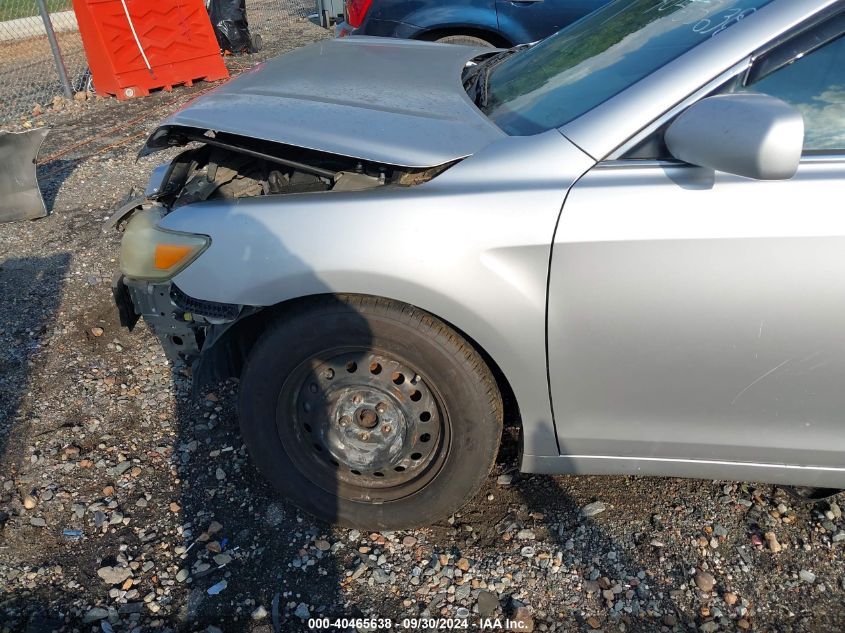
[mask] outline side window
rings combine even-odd
[[[842,30],[845,19],[845,11],[813,30],[803,33],[762,56],[744,76],[735,77],[710,94],[745,92],[764,93],[778,98],[792,105],[803,115],[805,126],[804,153],[845,153],[845,35]],[[667,122],[624,154],[623,159],[672,159],[662,137],[670,122]],[[819,47],[818,42],[827,42]]]
[[[737,92],[748,92],[763,93],[779,98],[795,107],[804,116],[805,128],[804,150],[808,152],[824,152],[845,151],[845,36],[841,36],[823,46],[804,55],[800,55],[787,64],[738,89]]]

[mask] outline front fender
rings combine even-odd
[[[500,367],[513,387],[526,433],[525,452],[537,455],[558,454],[549,401],[545,349],[546,290],[552,236],[565,194],[573,182],[594,162],[555,130],[534,137],[510,137],[496,143],[426,183],[415,187],[385,187],[358,192],[304,194],[209,202],[178,208],[162,220],[163,228],[202,233],[211,236],[211,247],[173,280],[180,289],[196,299],[252,306],[269,306],[298,297],[327,293],[349,293],[382,296],[418,306],[455,325],[478,343]]]

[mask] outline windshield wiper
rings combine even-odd
[[[464,87],[468,94],[472,97],[475,104],[482,108],[487,107],[488,97],[488,85],[489,77],[493,69],[514,54],[531,46],[533,44],[521,44],[495,54],[488,57],[465,71],[465,76],[463,81]]]

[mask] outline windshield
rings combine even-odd
[[[719,34],[772,0],[614,0],[600,9],[534,46],[505,60],[491,71],[487,84],[486,103],[482,109],[498,126],[510,135],[530,135],[561,126],[612,97],[703,41]]]

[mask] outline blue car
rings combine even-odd
[[[345,21],[337,27],[337,35],[365,35],[417,39],[467,45],[505,47],[537,41],[546,37],[605,4],[607,0],[346,0]]]

